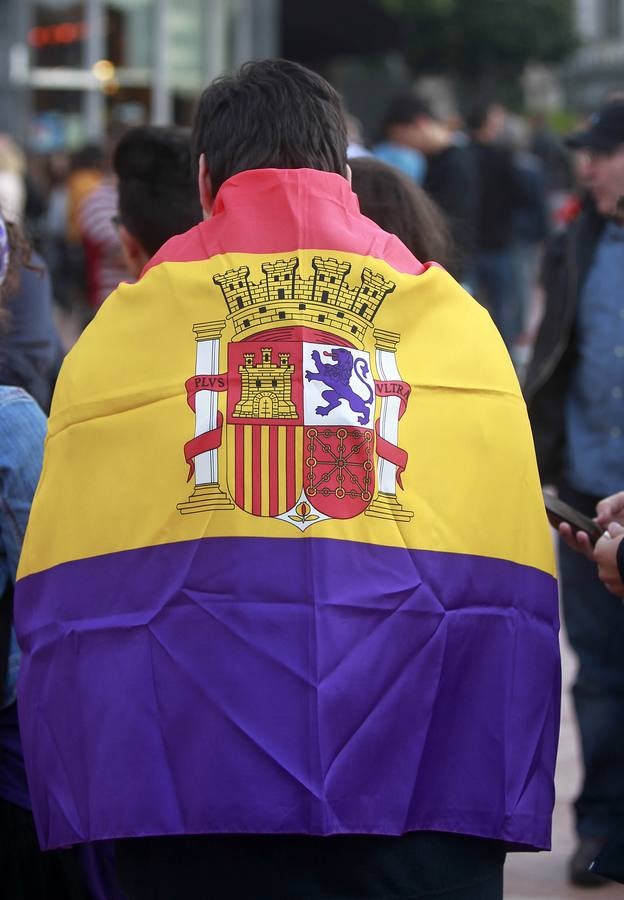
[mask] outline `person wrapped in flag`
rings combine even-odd
[[[348,181],[345,127],[338,96],[321,77],[288,61],[264,61],[210,84],[201,98],[194,135],[204,222],[164,244],[134,285],[121,285],[106,301],[65,362],[52,405],[43,469],[20,562],[15,618],[24,655],[19,687],[22,737],[40,843],[46,848],[115,837],[128,896],[207,896],[273,897],[382,897],[416,897],[431,883],[447,897],[470,898],[465,885],[479,883],[480,897],[500,897],[505,848],[549,848],[560,690],[557,597],[553,557],[525,408],[509,356],[489,316],[439,265],[417,261],[401,242],[361,215]]]

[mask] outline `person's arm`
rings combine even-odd
[[[45,416],[31,397],[22,390],[5,388],[0,393],[0,537],[5,551],[12,581],[15,576],[32,501],[41,471],[46,424]]]

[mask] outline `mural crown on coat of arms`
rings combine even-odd
[[[236,335],[263,327],[287,326],[294,321],[308,323],[312,326],[340,332],[351,340],[362,341],[385,297],[395,289],[395,284],[369,268],[363,268],[358,286],[350,286],[345,279],[351,269],[351,263],[329,257],[313,256],[312,261],[312,274],[303,277],[299,271],[299,257],[263,263],[261,267],[264,277],[255,283],[250,280],[250,268],[244,265],[213,276],[213,281],[221,288]]]

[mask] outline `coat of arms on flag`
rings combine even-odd
[[[224,320],[194,325],[197,346],[196,373],[186,381],[187,401],[195,415],[195,436],[185,444],[185,457],[196,488],[188,501],[177,505],[182,514],[237,507],[252,515],[276,518],[303,530],[326,519],[347,519],[361,514],[407,521],[414,514],[402,506],[396,495],[408,457],[398,444],[399,422],[407,406],[410,388],[400,377],[395,356],[400,335],[373,327],[374,352],[363,340],[386,296],[394,291],[396,285],[364,266],[357,288],[345,282],[352,263],[314,255],[311,275],[300,276],[300,257],[262,263],[263,278],[253,283],[248,265],[213,276],[223,295],[229,313]],[[232,339],[223,347],[224,331]]]

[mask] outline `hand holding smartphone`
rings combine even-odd
[[[603,530],[595,521],[553,495],[548,493],[543,493],[544,501],[549,522],[556,528],[563,522],[567,523],[575,533],[579,531],[583,531],[587,533],[593,546],[603,533]]]

